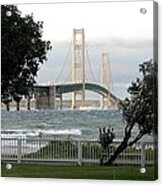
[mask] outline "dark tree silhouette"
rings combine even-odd
[[[43,22],[35,22],[32,15],[27,15],[24,17],[22,17],[21,13],[16,6],[6,5],[1,5],[1,39],[2,37],[1,44],[1,56],[2,54],[1,61],[2,70],[1,79],[1,89],[2,101],[6,104],[10,103],[12,96],[17,103],[17,108],[19,111],[19,103],[23,94],[29,96],[32,87],[35,82],[35,78],[39,69],[39,65],[44,63],[47,59],[46,54],[51,48],[50,41],[46,41],[42,40]],[[6,107],[9,109],[9,106]]]
[[[132,85],[128,88],[128,92],[129,92],[131,96],[130,98],[131,99],[127,98],[125,100],[120,102],[120,108],[122,109],[122,113],[125,121],[125,126],[124,137],[122,141],[118,147],[116,149],[114,153],[109,159],[107,163],[107,165],[109,165],[113,163],[113,162],[121,152],[129,146],[131,146],[138,141],[145,135],[153,135],[157,138],[157,126],[158,120],[157,118],[158,108],[157,83],[157,64],[152,61],[154,60],[150,60],[145,62],[139,66],[140,73],[142,73],[143,77],[141,81],[138,77],[135,82],[132,82]],[[134,135],[133,131],[136,126],[138,128],[137,133],[134,137]]]
[[[100,127],[99,131],[100,135],[99,136],[99,143],[101,144],[102,150],[102,155],[100,160],[100,164],[102,165],[105,164],[108,160],[110,153],[111,145],[115,137],[115,135],[113,130],[114,129],[110,127],[106,130],[105,126],[102,130]]]

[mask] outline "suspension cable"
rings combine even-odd
[[[65,68],[68,57],[71,46],[71,42],[70,42],[67,49],[65,57],[64,62],[61,69],[59,74],[58,75],[55,80],[57,82],[60,78],[63,73],[64,69]]]
[[[111,87],[109,87],[113,90],[111,91],[115,93],[113,81],[113,79],[111,67],[111,62],[110,64],[110,77]]]
[[[85,45],[86,47],[86,54],[89,67],[93,81],[97,83],[96,79],[93,72],[90,61],[90,59],[88,51],[88,47],[89,46]]]
[[[70,71],[70,72],[66,78],[65,78],[64,82],[68,82],[71,78],[71,75],[72,71]]]

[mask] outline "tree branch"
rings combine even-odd
[[[141,139],[144,134],[143,133],[139,133],[135,138],[135,139],[129,142],[128,145],[129,146],[131,146],[135,143]]]

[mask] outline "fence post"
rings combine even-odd
[[[141,141],[141,168],[145,168],[145,161],[146,157],[145,152],[145,142],[143,141]]]
[[[79,138],[78,143],[78,165],[80,165],[81,167],[82,163],[82,144]]]
[[[21,153],[22,143],[22,139],[18,138],[17,141],[17,162],[20,163],[21,163]]]

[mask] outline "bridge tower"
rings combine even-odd
[[[82,90],[79,92],[73,92],[72,95],[72,99],[71,106],[73,109],[76,108],[76,98],[77,94],[81,94],[81,106],[84,107],[85,105],[85,38],[84,29],[75,29],[73,30],[72,47],[72,83],[76,83],[78,82],[82,83]]]
[[[105,86],[109,91],[110,89],[110,55],[109,53],[105,53],[103,52],[101,56],[101,84]],[[108,106],[110,105],[109,100],[109,94],[108,97],[101,96],[101,100],[100,107],[103,108],[104,108],[104,104],[105,102],[109,103],[106,105]]]

